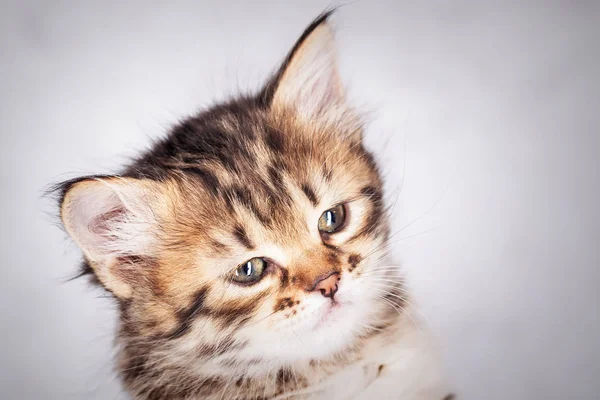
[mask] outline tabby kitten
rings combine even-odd
[[[85,176],[60,184],[60,209],[63,226],[85,255],[84,267],[118,301],[120,315],[118,370],[127,391],[136,399],[193,399],[412,398],[441,400],[445,396],[428,341],[413,324],[398,268],[384,265],[389,228],[383,202],[381,177],[371,154],[363,147],[361,120],[346,103],[336,64],[336,56],[328,12],[318,17],[301,36],[277,72],[260,93],[216,106],[180,123],[161,141],[117,176]]]

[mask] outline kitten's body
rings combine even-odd
[[[372,156],[363,146],[361,121],[345,102],[336,67],[332,37],[325,13],[307,29],[275,76],[261,93],[212,108],[180,123],[171,133],[118,176],[85,177],[62,184],[61,214],[65,228],[85,253],[86,267],[117,300],[121,311],[121,327],[117,342],[120,347],[118,369],[127,390],[139,400],[306,398],[408,398],[440,400],[445,394],[432,346],[416,326],[409,310],[405,289],[398,268],[386,265],[388,227],[382,200],[382,183]],[[257,259],[266,267],[246,282],[237,278],[240,268]],[[345,217],[333,230],[321,230],[322,216],[335,209]]]

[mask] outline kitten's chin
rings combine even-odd
[[[347,351],[355,346],[357,340],[365,335],[371,327],[376,325],[380,315],[382,304],[363,283],[347,281],[341,284],[338,292],[333,299],[315,295],[307,298],[302,302],[302,307],[292,318],[280,320],[280,323],[269,327],[256,327],[247,338],[252,345],[248,350],[248,358],[260,358],[284,364],[314,360],[327,360]]]
[[[366,307],[359,307],[355,304],[340,300],[324,302],[318,309],[314,311],[312,320],[308,325],[298,343],[299,348],[303,348],[302,353],[307,357],[313,359],[326,359],[346,350],[354,344],[354,340],[358,337],[368,315]]]
[[[329,325],[334,325],[341,316],[345,310],[343,310],[344,307],[348,307],[348,305],[343,305],[337,301],[333,301],[327,303],[323,305],[322,309],[321,316],[317,321],[314,330],[317,331]]]

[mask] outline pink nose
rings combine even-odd
[[[339,273],[332,273],[332,274],[318,281],[317,282],[312,291],[318,291],[325,297],[334,299],[333,298],[338,289],[337,283],[340,279]]]

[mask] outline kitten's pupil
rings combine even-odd
[[[335,215],[332,211],[328,210],[327,212],[326,210],[326,217],[327,225],[330,226],[334,225],[336,220]]]
[[[252,264],[251,262],[247,262],[245,268],[246,266],[246,271],[245,271],[247,276],[251,276],[253,271]]]

